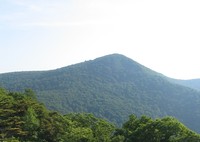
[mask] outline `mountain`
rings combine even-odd
[[[184,86],[189,87],[193,89],[195,89],[199,91],[200,91],[200,79],[197,79],[183,80],[171,79],[172,82],[179,84]]]
[[[133,113],[139,116],[144,114],[154,118],[166,116],[174,116],[191,129],[200,132],[200,93],[193,89],[171,82],[163,75],[149,69],[131,59],[119,54],[113,54],[98,58],[94,60],[84,62],[55,70],[34,72],[19,72],[0,74],[0,86],[12,91],[22,91],[26,88],[32,88],[37,94],[38,99],[46,105],[49,109],[58,111],[63,113],[63,114],[71,112],[87,112],[95,114],[95,116],[106,118],[109,120],[118,124],[122,124],[128,117],[128,115]]]

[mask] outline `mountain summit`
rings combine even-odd
[[[38,99],[46,105],[49,109],[59,111],[63,113],[76,112],[87,112],[95,114],[97,116],[106,118],[113,122],[120,124],[126,120],[128,116],[133,113],[139,116],[144,114],[155,118],[158,117],[162,117],[168,115],[176,117],[187,126],[195,131],[200,132],[200,93],[194,90],[168,81],[167,77],[149,69],[131,59],[119,54],[112,54],[88,61],[73,65],[50,71],[30,72],[18,72],[14,73],[0,74],[0,84],[1,86],[13,91],[20,91],[31,87],[37,94]]]

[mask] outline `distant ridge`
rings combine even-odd
[[[196,90],[200,91],[200,79],[196,79],[184,80],[170,79],[170,81],[184,86],[189,87]]]
[[[61,68],[55,70],[34,72],[18,72],[14,73],[0,74],[0,86],[12,91],[21,91],[27,88],[32,88],[37,94],[38,99],[46,105],[50,109],[59,111],[63,113],[76,112],[87,112],[92,113],[99,117],[103,117],[118,124],[122,124],[132,112],[133,113],[139,116],[143,114],[156,118],[157,117],[162,117],[168,115],[176,117],[187,126],[195,131],[200,132],[200,93],[195,90],[170,81],[167,77],[144,66],[123,55],[117,54],[111,54],[91,60]]]

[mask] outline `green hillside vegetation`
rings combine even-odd
[[[62,115],[59,113],[47,110],[43,104],[39,103],[36,99],[35,95],[32,90],[26,89],[23,93],[13,92],[9,92],[3,89],[0,89],[0,141],[5,142],[133,142],[131,141],[140,142],[187,142],[200,142],[200,135],[190,130],[182,124],[177,120],[171,117],[167,117],[160,119],[156,119],[154,120],[149,117],[143,116],[138,119],[135,115],[131,115],[128,121],[124,123],[122,128],[117,128],[109,122],[103,119],[98,118],[91,114],[83,113],[73,113]]]
[[[172,116],[176,118],[188,127],[196,132],[200,132],[200,93],[192,89],[171,82],[166,79],[166,77],[145,67],[134,61],[122,55],[117,54],[113,54],[89,61],[50,71],[30,72],[21,72],[2,74],[0,76],[0,85],[11,91],[22,91],[27,88],[31,88],[36,92],[38,100],[44,103],[48,109],[60,112],[63,114],[74,112],[80,113],[83,112],[91,113],[100,118],[104,118],[121,126],[128,118],[129,114],[134,114],[138,116],[146,115],[155,118],[167,116]]]
[[[15,142],[19,141],[26,142],[30,141],[33,142],[84,142],[89,141],[87,142],[97,141],[95,142],[109,141],[111,135],[115,129],[114,125],[102,119],[97,118],[90,114],[72,114],[62,115],[58,113],[47,110],[42,104],[38,103],[34,96],[34,94],[31,90],[27,90],[23,93],[8,92],[2,89],[0,91],[0,141],[11,141]]]

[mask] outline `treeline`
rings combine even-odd
[[[171,117],[167,117],[160,119],[156,119],[154,120],[146,116],[142,116],[139,118],[134,115],[130,115],[129,120],[123,124],[122,128],[118,128],[111,123],[103,119],[95,117],[94,115],[85,113],[73,113],[62,115],[57,112],[53,112],[46,109],[43,104],[39,103],[36,99],[34,92],[28,89],[22,93],[16,92],[9,92],[3,89],[0,89],[0,141],[5,142],[200,142],[200,135],[190,130],[177,120]]]

